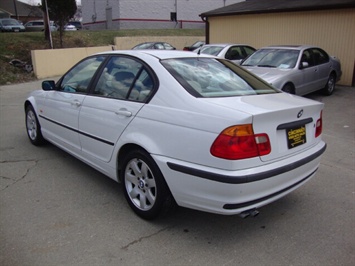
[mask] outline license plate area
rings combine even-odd
[[[288,148],[291,149],[306,143],[306,126],[304,125],[305,126],[300,126],[286,129],[286,133],[287,139]]]

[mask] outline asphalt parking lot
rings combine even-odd
[[[306,97],[326,103],[323,115],[323,137],[328,146],[316,176],[302,187],[280,200],[260,209],[258,217],[242,219],[238,216],[221,216],[181,208],[164,219],[148,222],[137,217],[130,209],[118,184],[52,145],[37,148],[29,143],[25,130],[23,103],[29,92],[40,87],[40,81],[0,87],[0,265],[188,265],[355,265],[355,214],[354,210],[355,184],[355,88],[338,86],[333,95],[329,97],[316,93]]]

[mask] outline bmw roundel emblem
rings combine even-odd
[[[303,114],[303,109],[302,109],[298,112],[297,117],[298,118],[300,118]]]

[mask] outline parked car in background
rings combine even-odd
[[[175,50],[177,49],[170,44],[165,42],[146,42],[137,45],[132,48],[133,50],[148,49],[169,50]]]
[[[187,46],[182,49],[185,51],[192,51],[204,45],[205,45],[205,41],[198,41],[194,43],[190,46]]]
[[[206,55],[182,51],[140,50],[101,52],[85,58],[68,71],[58,82],[44,80],[41,90],[33,91],[24,103],[26,129],[30,142],[35,145],[40,145],[46,140],[58,146],[113,179],[122,182],[122,189],[130,208],[142,218],[153,219],[176,204],[189,208],[225,215],[240,214],[244,216],[258,214],[256,209],[277,200],[304,184],[317,172],[322,154],[327,146],[322,140],[322,115],[323,103],[281,92],[231,61]]]
[[[340,80],[342,73],[340,59],[328,55],[322,48],[305,45],[289,45],[287,46],[275,46],[265,47],[257,51],[243,62],[242,66],[262,78],[275,87],[279,89],[292,94],[303,95],[316,91],[321,90],[327,95],[331,95],[334,91],[336,82]]]
[[[77,30],[81,30],[82,28],[82,23],[79,21],[70,21],[66,24],[69,25],[73,25],[76,29]]]
[[[26,31],[33,32],[40,31],[44,31],[44,21],[42,20],[31,20],[33,21],[29,21],[24,25],[26,29]],[[50,21],[50,30],[53,31],[57,31],[57,27],[53,21]]]
[[[202,54],[207,54],[230,60],[234,62],[235,63],[240,64],[242,60],[249,56],[256,51],[256,49],[248,45],[240,44],[206,44],[194,50],[194,52],[196,52]]]
[[[77,31],[77,29],[74,25],[70,24],[66,24],[64,27],[64,31]]]
[[[25,27],[18,21],[16,19],[8,18],[3,18],[5,19],[0,19],[0,31],[3,32],[21,32],[25,31]]]

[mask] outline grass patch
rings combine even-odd
[[[25,82],[26,81],[35,80],[33,73],[28,73],[20,68],[12,66],[9,62],[13,59],[18,59],[31,65],[31,50],[48,49],[50,48],[48,41],[44,40],[44,32],[25,32],[23,33],[0,33],[0,69],[1,73],[0,78],[0,85]],[[201,29],[161,29],[157,30],[147,29],[135,30],[102,30],[98,31],[84,30],[73,32],[65,32],[63,40],[63,48],[84,47],[93,47],[97,46],[114,45],[114,37],[135,36],[204,36],[205,31]],[[59,32],[53,32],[52,35],[53,45],[55,49],[60,48]]]

